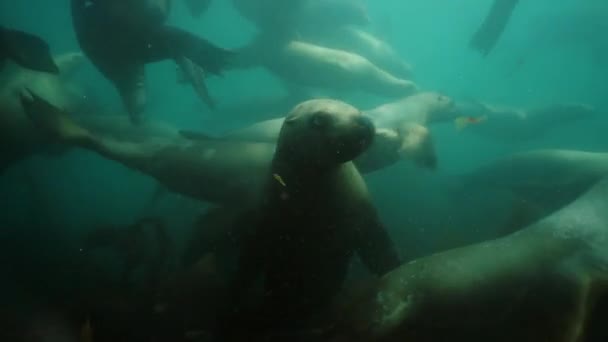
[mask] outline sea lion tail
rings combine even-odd
[[[49,138],[55,141],[63,143],[80,145],[90,142],[92,137],[90,132],[77,124],[68,116],[66,112],[56,107],[30,90],[26,89],[20,93],[21,104],[25,112],[34,124],[46,132]]]
[[[182,56],[186,57],[207,72],[219,75],[228,67],[235,54],[235,53],[229,50],[221,48],[206,40],[186,31],[170,26],[164,26],[163,35],[164,41],[170,44],[173,52],[177,57]]]

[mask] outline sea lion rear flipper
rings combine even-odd
[[[53,60],[48,44],[41,38],[31,34],[16,30],[5,29],[0,27],[0,46],[2,46],[3,53],[1,53],[23,67],[38,71],[51,73],[55,74],[59,74],[59,69]]]
[[[212,109],[216,108],[215,107],[215,102],[211,97],[209,93],[208,89],[205,83],[205,75],[204,70],[200,67],[194,64],[190,59],[183,56],[176,57],[176,62],[180,69],[185,80],[189,82],[193,87],[198,96]]]
[[[476,32],[470,42],[471,47],[481,52],[485,57],[493,48],[502,34],[505,28],[508,23],[512,13],[519,1],[520,0],[494,0],[491,8],[482,25]]]
[[[186,130],[179,130],[179,134],[184,138],[191,140],[207,141],[208,140],[218,140],[222,138],[220,138],[211,136],[205,133],[201,132]]]
[[[158,37],[160,45],[169,48],[171,54],[176,58],[182,56],[186,57],[206,71],[218,75],[231,63],[230,59],[234,56],[234,52],[218,47],[210,42],[191,33],[178,28],[166,25],[159,32]]]

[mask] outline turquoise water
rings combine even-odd
[[[608,146],[605,131],[608,125],[605,81],[608,75],[608,6],[601,1],[521,1],[493,51],[485,57],[469,47],[469,41],[490,7],[490,0],[443,1],[435,0],[365,1],[371,23],[365,29],[390,44],[399,56],[413,66],[412,80],[424,91],[436,91],[459,101],[477,101],[492,105],[526,109],[566,103],[579,103],[593,107],[596,115],[588,119],[562,122],[558,118],[537,129],[533,139],[500,140],[474,133],[477,123],[460,131],[451,121],[429,126],[438,158],[437,170],[423,170],[408,162],[400,162],[365,176],[374,205],[402,256],[409,259],[452,248],[495,238],[518,212],[512,202],[519,196],[473,182],[461,183],[459,175],[472,172],[485,163],[520,152],[537,149],[564,149],[606,153]],[[58,304],[71,300],[70,293],[77,292],[82,281],[74,272],[84,236],[99,226],[110,225],[126,226],[145,216],[162,217],[175,245],[176,256],[190,240],[192,226],[207,204],[177,193],[168,193],[149,206],[158,184],[152,177],[80,148],[69,148],[58,154],[34,154],[7,167],[0,176],[0,237],[5,244],[0,259],[8,265],[4,270],[2,296],[13,304],[0,311],[0,317],[27,330],[39,310],[54,312],[42,317],[42,331],[78,326],[82,319],[74,319]],[[176,127],[217,135],[270,118],[269,114],[228,108],[253,100],[277,97],[287,92],[283,80],[262,68],[226,71],[222,77],[209,76],[206,83],[218,106],[217,111],[207,108],[188,85],[176,84],[175,62],[165,61],[148,65],[146,84],[148,99],[144,115],[147,119],[164,121]],[[38,35],[50,45],[53,55],[80,49],[72,25],[68,1],[23,0],[16,1],[2,0],[0,4],[0,21],[2,25]],[[255,26],[242,18],[229,1],[214,0],[201,18],[192,18],[181,1],[175,1],[168,23],[199,35],[224,48],[237,50],[257,36]],[[77,81],[104,109],[125,115],[115,89],[89,62],[77,74]],[[397,100],[358,92],[336,91],[330,95],[365,110]],[[38,338],[30,341],[78,341],[73,330],[62,337]],[[558,197],[540,183],[533,198]],[[46,316],[61,317],[67,322],[56,323]],[[22,341],[13,335],[5,341]],[[12,330],[0,324],[0,332]],[[104,267],[114,270],[109,260]],[[285,114],[292,108],[286,107],[280,113]],[[314,89],[313,94],[326,95]]]

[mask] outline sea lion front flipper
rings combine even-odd
[[[137,124],[141,122],[141,114],[143,113],[146,102],[147,102],[145,86],[145,75],[144,64],[128,66],[123,67],[121,73],[116,73],[116,77],[111,78],[116,87],[129,114],[132,123]]]
[[[58,67],[62,78],[63,77],[69,78],[71,77],[86,64],[87,60],[86,56],[80,51],[74,51],[54,56],[53,60]]]
[[[214,101],[210,95],[208,89],[205,83],[205,75],[204,70],[200,67],[194,64],[189,58],[183,56],[179,56],[175,59],[183,75],[183,76],[192,86],[199,97],[213,110],[216,106]]]
[[[41,38],[31,34],[16,30],[0,28],[0,44],[5,55],[23,67],[38,71],[59,74],[59,69],[51,55],[49,45]]]
[[[481,52],[485,56],[493,49],[508,23],[512,13],[519,1],[520,0],[494,0],[492,6],[483,23],[473,36],[470,43],[471,47]]]
[[[28,89],[20,94],[21,104],[26,114],[36,126],[40,127],[49,137],[58,142],[81,144],[85,145],[90,141],[91,137],[90,132],[78,125],[68,116],[66,112],[58,108]]]

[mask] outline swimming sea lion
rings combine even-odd
[[[254,221],[246,220],[245,225],[254,227],[242,239],[241,251],[233,286],[236,306],[243,305],[250,287],[259,276],[264,282],[261,308],[253,309],[257,316],[246,315],[245,325],[238,329],[254,336],[270,328],[288,329],[306,326],[306,320],[329,304],[342,285],[352,256],[356,253],[374,274],[382,275],[398,263],[397,253],[372,204],[365,183],[351,161],[370,146],[374,131],[373,124],[356,109],[344,103],[334,101],[322,111],[318,111],[314,100],[297,105],[286,118],[281,130],[270,169],[266,176],[267,182],[260,202],[255,206],[251,216]]]
[[[226,65],[231,53],[215,46],[209,42],[190,33],[164,24],[170,7],[171,2],[162,0],[141,2],[108,0],[72,0],[71,4],[73,24],[80,47],[102,74],[115,85],[133,121],[138,122],[145,103],[144,74],[144,64],[173,58],[180,66],[190,66],[190,61],[212,74],[219,74]],[[193,74],[190,79],[198,94],[211,105],[206,89],[201,89],[202,79],[199,74]],[[199,72],[197,69],[186,68],[185,73]]]
[[[436,92],[421,92],[393,102],[388,103],[366,111],[364,112],[371,117],[377,127],[395,127],[405,122],[416,123],[423,125],[428,125],[453,119],[459,114],[455,111],[454,102],[451,98]]]
[[[33,70],[42,72],[46,72],[55,74],[59,73],[59,68],[55,63],[51,55],[49,46],[44,40],[34,35],[21,31],[9,29],[0,26],[0,71],[5,63],[5,59],[9,59],[23,67]]]
[[[361,173],[368,173],[404,160],[409,160],[424,168],[434,169],[437,165],[437,158],[432,137],[428,128],[416,123],[410,122],[399,123],[395,122],[394,126],[387,128],[376,128],[376,134],[371,146],[354,161]],[[282,125],[285,119],[277,118],[256,123],[248,127],[231,131],[222,136],[222,139],[240,141],[276,142]],[[370,117],[376,127],[376,122],[372,116]]]
[[[588,190],[595,183],[608,175],[608,153],[600,153],[572,150],[544,149],[521,152],[513,154],[482,165],[473,171],[460,176],[458,181],[463,190],[467,192],[481,188],[511,191],[517,200],[540,208],[539,214],[553,212]]]
[[[130,122],[129,118],[124,115],[118,114],[91,114],[87,115],[76,115],[72,116],[73,120],[85,128],[102,136],[107,137],[121,141],[128,141],[133,143],[150,141],[156,139],[180,139],[182,136],[178,128],[168,123],[157,120],[146,120],[139,125],[135,126]]]
[[[53,106],[34,93],[22,94],[23,106],[36,124],[53,140],[60,143],[82,147],[96,152],[102,156],[153,177],[170,190],[204,201],[232,206],[243,206],[256,201],[262,190],[276,147],[276,143],[248,142],[198,137],[194,139],[181,139],[157,137],[140,142],[124,141],[117,140],[111,136],[95,134],[68,117],[66,113]],[[307,102],[306,110],[322,111],[327,110],[336,110],[335,100],[316,100]],[[377,169],[379,165],[374,165],[369,169]]]
[[[567,103],[542,106],[530,109],[521,109],[488,105],[481,103],[457,102],[455,106],[456,112],[467,117],[478,118],[485,118],[479,125],[469,125],[468,131],[486,138],[503,142],[513,143],[538,139],[553,129],[575,122],[592,119],[599,113],[594,107],[585,104]]]
[[[378,38],[371,33],[358,27],[352,26],[343,26],[331,32],[324,33],[310,38],[306,37],[306,40],[328,47],[348,51],[364,57],[375,65],[397,77],[407,79],[412,76],[412,67],[386,42]]]
[[[520,232],[498,239],[447,251],[409,262],[389,273],[347,307],[339,311],[340,317],[330,341],[449,341],[547,341],[564,342],[580,341],[584,335],[586,321],[597,291],[606,289],[606,274],[608,230],[608,179],[604,179],[568,206]]]
[[[470,42],[471,47],[479,51],[485,56],[493,49],[506,27],[511,17],[512,13],[520,0],[494,0],[492,6],[483,23],[473,36]]]
[[[417,86],[411,81],[398,78],[379,68],[365,58],[347,51],[332,49],[300,41],[291,41],[285,44],[270,46],[253,46],[247,54],[253,60],[258,59],[263,66],[286,81],[303,86],[324,88],[335,90],[362,91],[381,96],[390,98],[407,96],[417,91]]]
[[[24,112],[20,99],[19,94],[23,89],[28,88],[40,94],[52,104],[70,111],[77,111],[89,105],[93,105],[81,86],[71,81],[72,73],[85,63],[86,59],[81,53],[67,53],[56,57],[54,62],[60,69],[60,75],[26,69],[16,65],[9,65],[0,74],[0,143],[2,152],[0,159],[0,170],[38,150],[44,149],[44,144],[38,130],[33,127],[29,119]]]

